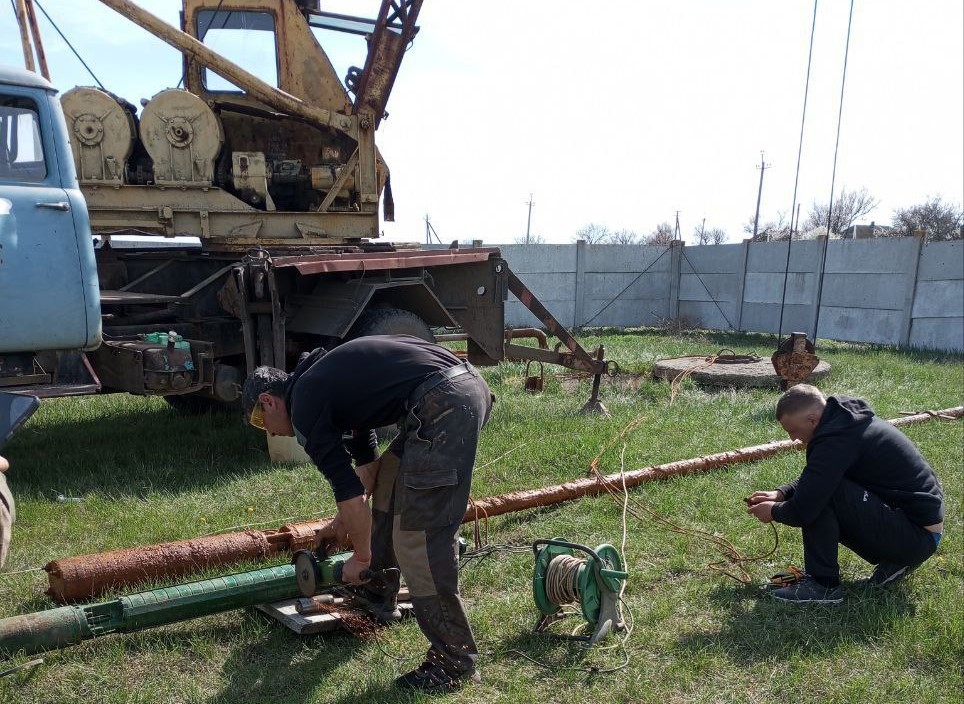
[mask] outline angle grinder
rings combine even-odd
[[[306,550],[299,550],[293,555],[292,562],[295,566],[295,572],[298,588],[304,599],[299,600],[298,612],[306,613],[315,609],[316,594],[328,591],[334,591],[357,602],[380,621],[389,622],[402,618],[393,603],[390,607],[385,601],[374,598],[378,592],[394,598],[393,592],[397,592],[400,579],[400,571],[396,568],[388,568],[381,570],[365,569],[360,574],[361,579],[368,581],[373,589],[366,590],[364,585],[357,587],[347,584],[343,578],[343,567],[353,555],[352,551],[329,555],[320,547],[317,552]]]

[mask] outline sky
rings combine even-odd
[[[691,243],[696,227],[725,229],[729,242],[740,242],[757,203],[762,150],[766,155],[760,221],[791,211],[814,3],[810,0],[713,0],[577,2],[573,0],[491,0],[485,3],[425,0],[419,19],[420,31],[403,62],[377,141],[392,173],[397,222],[382,224],[386,238],[424,242],[426,215],[443,242],[480,239],[487,243],[510,243],[525,237],[531,193],[531,235],[551,243],[569,243],[589,223],[646,234],[678,216],[683,236]],[[855,0],[834,192],[865,188],[880,204],[863,222],[889,223],[894,211],[938,195],[959,205],[964,196],[964,4],[958,0]],[[175,51],[95,0],[41,0],[42,5],[108,89],[135,103],[179,82],[181,66]],[[812,202],[829,200],[850,1],[823,0],[818,7],[798,192],[804,218]],[[53,82],[63,90],[94,82],[43,16],[40,21]],[[9,3],[0,3],[0,64],[24,65]],[[325,45],[340,77],[350,65],[364,65],[365,46],[362,38],[344,37]],[[322,1],[322,9],[375,17],[377,0]],[[179,0],[137,0],[140,6],[177,25]]]

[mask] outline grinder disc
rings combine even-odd
[[[303,596],[308,598],[312,597],[317,593],[318,581],[318,562],[316,557],[308,550],[301,550],[296,552],[293,558],[293,563],[295,567],[296,580],[300,592]]]

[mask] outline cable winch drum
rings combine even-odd
[[[560,538],[536,540],[533,547],[535,558],[533,577],[533,594],[536,605],[542,615],[534,630],[542,632],[552,623],[565,617],[562,605],[578,601],[583,616],[594,632],[588,636],[569,636],[575,640],[583,641],[586,647],[592,646],[612,630],[625,631],[625,625],[619,605],[620,596],[628,576],[622,557],[616,548],[607,544],[599,546],[594,550],[582,545],[568,542]]]

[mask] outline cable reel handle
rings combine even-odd
[[[588,547],[584,545],[573,543],[559,539],[539,539],[533,542],[534,553],[538,556],[540,546],[553,546],[562,547],[583,552],[590,556],[594,560],[601,564],[603,564],[597,553]]]

